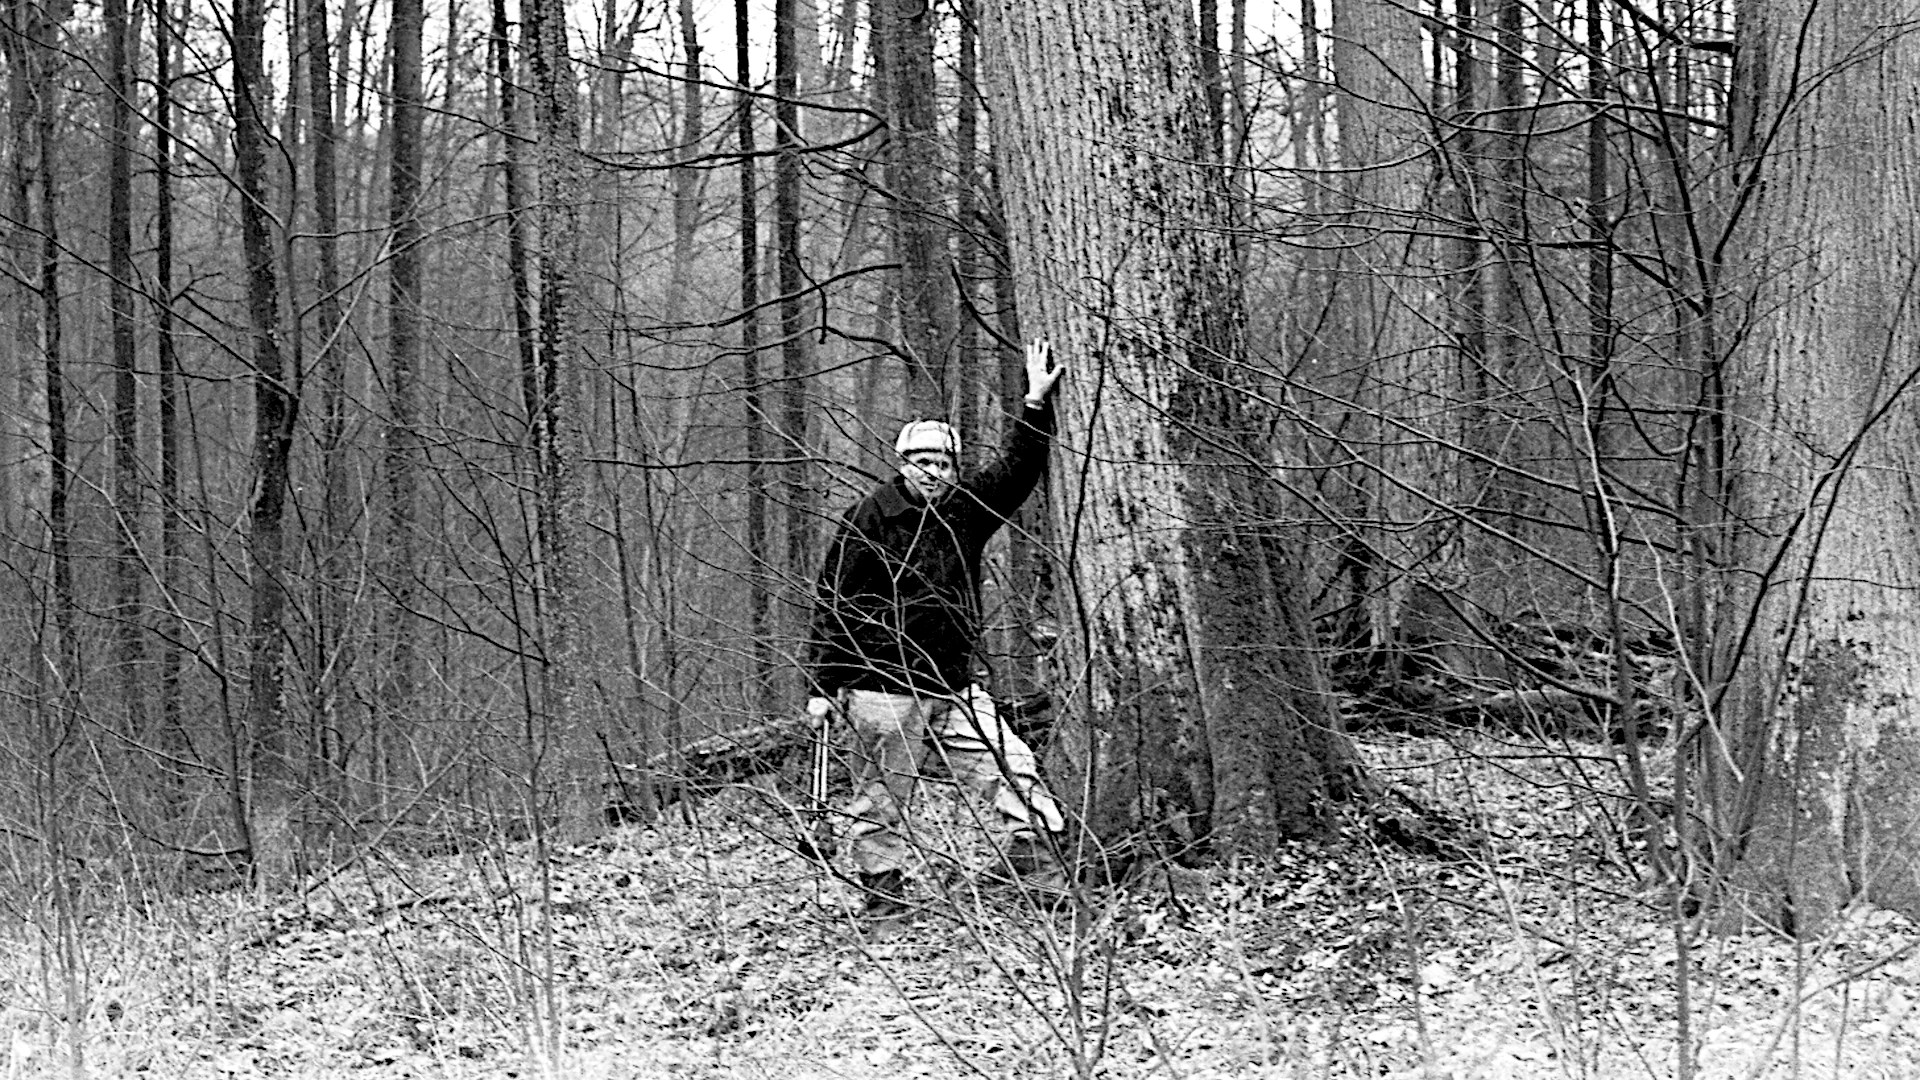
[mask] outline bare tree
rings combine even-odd
[[[248,543],[250,563],[246,724],[250,781],[239,807],[249,865],[265,881],[279,881],[292,869],[296,765],[285,700],[285,640],[282,623],[287,600],[283,572],[290,451],[297,404],[283,359],[279,280],[268,189],[270,138],[265,114],[271,98],[265,71],[266,13],[264,0],[236,0],[233,16],[233,133],[249,324],[247,356],[253,388],[254,460]]]
[[[33,377],[44,409],[44,441],[37,429],[28,436],[44,449],[29,456],[38,465],[28,483],[28,491],[40,496],[50,568],[54,639],[47,658],[58,679],[71,689],[80,677],[80,646],[77,623],[78,606],[73,573],[70,497],[73,482],[64,332],[57,139],[60,50],[55,39],[60,27],[44,5],[15,4],[7,10],[9,24],[4,37],[9,70],[14,158],[12,203],[17,220],[28,223],[38,242],[20,251],[22,262],[31,266],[33,305],[20,315],[19,335],[42,359]]]
[[[154,159],[155,251],[154,308],[157,374],[161,553],[161,586],[172,632],[163,633],[159,695],[161,716],[162,747],[174,762],[184,760],[188,745],[182,690],[184,651],[178,613],[186,557],[181,499],[181,380],[177,343],[174,204],[174,57],[181,46],[175,30],[177,24],[167,0],[154,0],[155,52]]]
[[[133,29],[126,0],[105,0],[102,11],[107,44],[108,118],[108,288],[114,377],[112,439],[113,503],[118,545],[114,562],[114,613],[121,695],[127,731],[139,739],[148,735],[146,649],[143,594],[146,577],[141,549],[141,476],[139,407],[134,300],[132,176],[132,150],[135,83]]]
[[[1338,147],[1341,184],[1331,237],[1335,315],[1330,336],[1358,379],[1342,440],[1353,453],[1356,518],[1344,548],[1349,572],[1357,577],[1351,600],[1378,684],[1389,691],[1402,684],[1404,651],[1412,644],[1449,649],[1450,656],[1479,653],[1448,647],[1441,594],[1454,595],[1463,585],[1458,446],[1464,433],[1462,377],[1451,352],[1442,347],[1437,244],[1428,226],[1430,159],[1425,152],[1432,114],[1421,69],[1419,17],[1392,0],[1341,0],[1334,5],[1331,48],[1341,138]]]
[[[541,782],[559,784],[561,821],[570,834],[590,833],[599,825],[601,792],[593,747],[594,727],[582,712],[580,696],[585,645],[580,592],[584,585],[583,546],[578,532],[585,519],[584,488],[578,473],[581,431],[579,303],[580,239],[578,223],[582,186],[578,120],[564,4],[556,0],[535,0],[525,14],[538,121],[534,144],[540,189],[538,349],[528,405],[536,488],[536,610],[540,619],[542,660],[535,753],[547,763]]]
[[[791,583],[809,582],[815,542],[818,497],[812,484],[809,395],[811,359],[804,297],[808,284],[803,261],[801,163],[804,146],[799,99],[798,0],[776,0],[774,64],[775,123],[774,236],[783,379],[780,428],[791,462],[786,468],[782,496],[786,512],[786,546],[783,569]],[[791,592],[797,601],[805,593],[798,586]],[[794,619],[802,618],[796,606]]]
[[[736,139],[739,156],[739,266],[741,377],[745,411],[747,553],[749,561],[749,620],[756,700],[768,708],[774,699],[772,679],[774,625],[770,581],[775,579],[770,531],[770,478],[766,457],[770,446],[769,397],[762,369],[759,246],[759,198],[748,0],[735,0]]]
[[[320,387],[318,434],[322,489],[319,528],[315,530],[317,589],[310,669],[316,673],[315,703],[316,749],[320,764],[335,784],[335,799],[346,797],[342,774],[347,753],[347,688],[354,667],[355,642],[349,628],[354,571],[350,560],[354,514],[352,482],[349,474],[347,357],[349,341],[345,307],[341,297],[339,200],[332,41],[325,0],[300,0],[300,17],[305,26],[307,113],[311,145],[310,168],[315,221],[314,304],[320,336],[317,363]]]
[[[422,0],[395,0],[390,11],[389,47],[391,51],[392,117],[389,151],[388,218],[389,235],[387,421],[385,436],[386,532],[386,584],[391,596],[390,641],[381,700],[380,738],[388,741],[400,737],[397,727],[412,717],[417,691],[417,541],[420,488],[421,449],[418,390],[421,360],[420,329],[422,230],[420,216],[423,92],[421,81],[421,52],[424,15]]]
[[[881,98],[887,121],[885,172],[898,268],[894,275],[897,313],[908,376],[908,406],[914,416],[943,417],[955,413],[965,382],[952,358],[957,332],[950,260],[943,237],[946,231],[938,183],[940,152],[935,94],[934,50],[935,6],[915,0],[872,0],[871,11]]]

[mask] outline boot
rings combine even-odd
[[[1062,897],[1070,892],[1068,877],[1055,851],[1052,838],[1032,833],[1020,833],[1009,842],[1004,853],[1007,868],[1011,870],[1014,880],[1010,883],[1036,897]]]
[[[905,875],[900,869],[891,869],[873,873],[863,872],[859,874],[859,886],[865,896],[864,913],[866,917],[874,919],[894,918],[907,913],[910,909],[905,900]]]

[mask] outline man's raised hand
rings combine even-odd
[[[1026,345],[1025,358],[1027,381],[1026,403],[1037,406],[1043,404],[1051,394],[1065,370],[1065,365],[1055,361],[1049,340],[1041,337]]]

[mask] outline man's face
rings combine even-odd
[[[901,467],[901,472],[910,487],[929,502],[936,501],[948,493],[957,481],[957,467],[951,455],[936,451],[916,451],[907,455]]]

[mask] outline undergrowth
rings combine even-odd
[[[593,844],[556,851],[544,880],[527,843],[501,841],[431,858],[365,858],[296,894],[260,897],[238,888],[171,895],[132,889],[101,867],[9,891],[0,975],[3,1075],[271,1076],[860,1077],[1673,1077],[1677,1061],[1677,935],[1694,946],[1689,1022],[1702,1077],[1907,1077],[1920,1071],[1920,931],[1902,916],[1860,908],[1824,941],[1795,943],[1764,936],[1713,936],[1672,922],[1659,888],[1639,878],[1620,784],[1605,746],[1536,746],[1478,737],[1363,739],[1369,767],[1392,788],[1459,825],[1446,854],[1417,853],[1384,837],[1373,816],[1355,812],[1325,841],[1288,845],[1266,863],[1227,870],[1158,866],[1057,909],[974,883],[982,855],[952,805],[928,817],[932,857],[920,877],[917,917],[883,932],[861,922],[849,883],[792,850],[798,818],[768,786],[743,786],[703,805],[696,820],[621,827]]]

